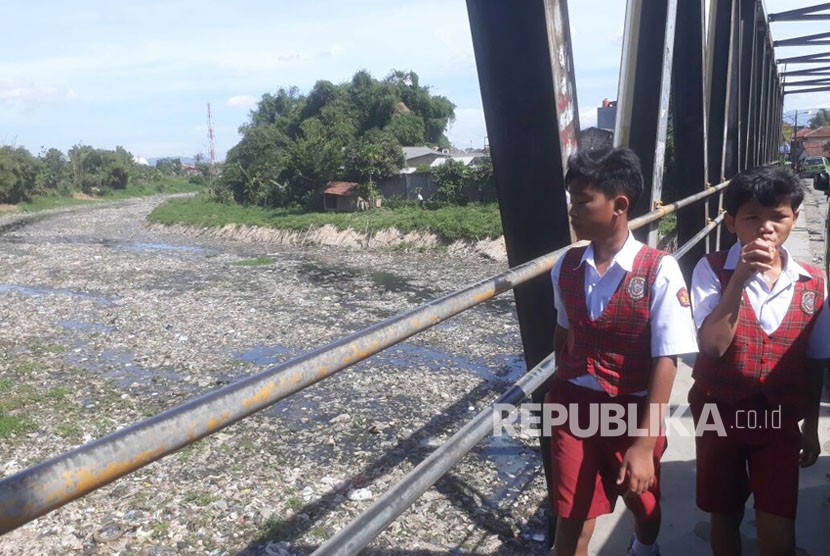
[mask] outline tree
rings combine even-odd
[[[375,80],[368,71],[360,70],[348,82],[336,85],[328,81],[318,81],[306,96],[295,87],[279,88],[275,94],[265,93],[251,114],[249,122],[239,128],[243,139],[229,151],[219,186],[227,189],[229,195],[217,195],[223,199],[231,195],[236,202],[274,206],[297,203],[315,207],[327,180],[347,178],[362,182],[375,181],[398,172],[404,163],[401,146],[428,143],[449,146],[443,132],[454,116],[454,105],[443,97],[433,97],[414,72],[393,71],[385,80]]]
[[[468,201],[468,197],[465,191],[465,186],[470,174],[468,169],[463,162],[448,159],[433,171],[437,186],[435,196],[437,200],[446,202],[452,204],[465,205]]]
[[[830,125],[830,110],[826,109],[819,109],[815,115],[809,120],[809,128],[814,129],[824,126]]]
[[[37,183],[38,189],[49,190],[56,190],[67,178],[67,168],[68,166],[66,158],[62,152],[55,148],[46,149],[42,148],[39,158],[42,163],[41,169],[37,179]]]
[[[69,151],[69,163],[73,187],[88,194],[97,194],[109,189],[124,189],[128,185],[130,171],[135,165],[131,154],[121,147],[117,147],[115,151],[94,148],[84,145],[75,145]]]
[[[33,156],[23,147],[14,148],[10,146],[1,146],[0,151],[0,202],[14,204],[24,201],[30,200],[35,189],[36,179],[42,167],[42,162]]]
[[[156,161],[155,167],[163,173],[169,175],[176,176],[180,176],[184,174],[183,166],[180,158],[164,158]]]
[[[374,182],[389,177],[398,173],[405,163],[404,153],[399,142],[389,133],[377,131],[368,134],[357,143],[347,148],[344,169],[348,179],[360,182]]]

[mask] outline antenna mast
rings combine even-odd
[[[211,107],[210,103],[207,103],[207,121],[208,127],[209,149],[210,164],[213,168],[216,162],[215,147],[215,134],[213,120],[211,111]]]

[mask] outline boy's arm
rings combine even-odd
[[[808,376],[806,405],[803,409],[805,417],[802,426],[802,448],[800,458],[800,462],[803,467],[807,467],[815,463],[821,451],[821,447],[818,439],[818,420],[825,368],[830,360],[830,305],[828,305],[827,291],[825,285],[824,294],[825,301],[819,314],[808,341],[807,357],[806,361]]]
[[[769,243],[759,239],[744,246],[741,250],[739,261],[727,286],[722,291],[720,301],[711,312],[700,327],[698,333],[699,350],[710,357],[719,358],[726,352],[734,339],[744,286],[756,271],[763,272],[770,269],[770,264],[772,257]]]
[[[802,467],[809,467],[816,462],[821,451],[818,435],[818,421],[821,397],[824,379],[824,370],[827,360],[807,359],[808,383],[807,397],[805,410],[805,416],[802,426],[802,448],[800,456],[800,463]]]
[[[649,383],[649,388],[643,415],[639,416],[639,429],[648,432],[643,436],[639,436],[625,454],[619,472],[617,483],[622,485],[627,471],[630,475],[629,490],[640,494],[646,491],[654,482],[654,472],[653,453],[655,445],[660,435],[664,414],[664,410],[668,403],[677,369],[675,356],[664,356],[652,358],[652,371]]]
[[[654,448],[661,434],[665,408],[669,401],[677,369],[677,355],[697,352],[697,345],[694,338],[694,327],[688,295],[681,271],[675,259],[667,255],[662,260],[655,279],[650,303],[651,357],[651,370],[643,414],[638,415],[638,428],[646,434],[636,437],[631,447],[626,452],[618,475],[618,485],[624,481],[627,471],[630,475],[629,487],[631,491],[642,493],[652,485],[654,480]]]
[[[743,291],[743,282],[733,277],[723,291],[720,300],[700,327],[698,333],[698,341],[700,352],[714,358],[719,358],[726,352],[733,340],[736,332]]]

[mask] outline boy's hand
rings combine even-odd
[[[738,263],[735,270],[735,276],[741,281],[741,285],[751,278],[752,274],[757,271],[763,273],[771,269],[776,247],[774,243],[760,238],[758,238],[742,247],[740,254]]]
[[[629,475],[629,490],[634,493],[641,494],[648,490],[654,483],[655,477],[655,473],[653,457],[653,448],[635,443],[626,452],[620,467],[617,480],[617,486],[624,483],[627,472]]]
[[[805,424],[802,428],[802,443],[799,463],[801,467],[809,467],[816,463],[821,451],[821,448],[818,436],[817,427]]]

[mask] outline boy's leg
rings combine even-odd
[[[660,489],[660,460],[666,449],[667,444],[665,436],[661,436],[656,443],[653,456],[654,460],[655,478],[653,486],[641,494],[636,494],[628,490],[622,495],[627,508],[631,511],[635,521],[635,534],[636,540],[643,545],[652,546],[656,543],[659,533],[661,524]],[[620,461],[624,454],[623,450],[619,454]],[[628,484],[622,484],[627,488]]]
[[[747,471],[747,450],[738,437],[739,430],[735,426],[735,412],[741,408],[718,403],[693,385],[688,399],[696,428],[699,424],[705,408],[707,412],[704,422],[712,423],[714,418],[720,421],[727,436],[721,436],[714,430],[703,431],[695,436],[696,454],[696,497],[698,508],[710,514],[710,544],[714,556],[741,556],[740,524],[743,518],[744,506],[751,491]]]
[[[589,543],[594,530],[596,519],[583,520],[558,518],[556,525],[556,530],[554,550],[554,556],[587,556]]]
[[[622,496],[626,505],[635,517],[635,538],[645,545],[653,545],[657,540],[661,524],[661,508],[659,502],[651,491],[647,491],[645,494],[639,495],[629,492]]]
[[[795,521],[797,505],[799,472],[799,453],[801,445],[801,437],[797,422],[794,418],[789,419],[785,416],[780,428],[771,428],[760,431],[765,436],[766,442],[751,452],[749,459],[749,474],[754,497],[758,538],[762,556],[791,556],[795,550]]]
[[[711,526],[710,535],[710,545],[712,549],[713,556],[741,556],[741,546],[740,527],[743,517],[743,511],[734,514],[710,513],[710,522]]]
[[[795,523],[793,519],[775,515],[761,511],[757,511],[756,516],[757,530],[761,552],[761,556],[794,556],[795,552]]]
[[[586,555],[587,545],[594,528],[594,517],[612,512],[617,495],[616,489],[607,489],[600,472],[599,439],[596,435],[586,436],[571,429],[572,424],[579,426],[579,431],[587,431],[591,415],[590,406],[604,394],[561,381],[551,388],[547,402],[562,405],[569,408],[568,422],[552,428],[550,441],[551,455],[551,478],[549,494],[553,512],[557,515],[554,549],[557,555],[575,554]],[[575,419],[579,423],[573,423],[570,419]]]

